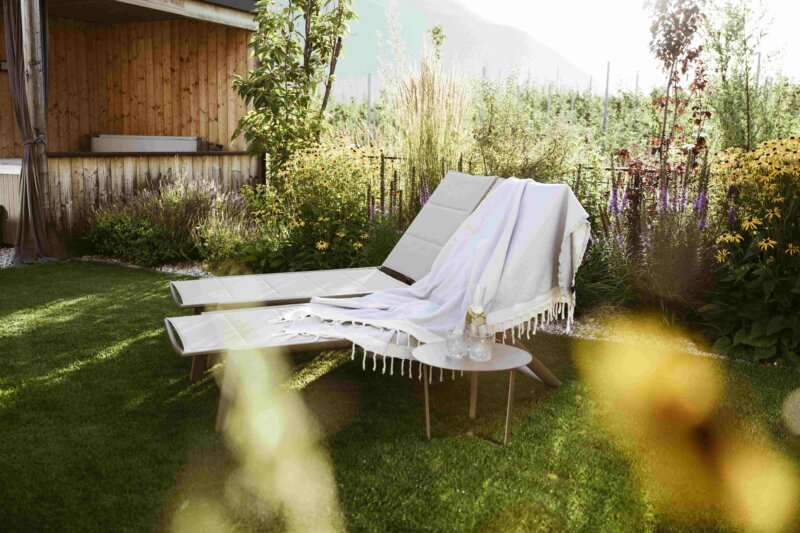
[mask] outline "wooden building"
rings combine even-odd
[[[246,74],[253,61],[247,42],[255,27],[252,12],[254,0],[47,0],[48,18],[46,136],[48,174],[45,211],[48,223],[67,233],[78,231],[90,210],[103,201],[123,201],[149,181],[170,172],[181,172],[193,178],[210,177],[232,190],[255,178],[263,168],[258,158],[247,153],[244,139],[231,136],[246,107],[231,86],[235,77]],[[14,202],[6,198],[20,178],[12,172],[22,153],[22,144],[13,113],[7,73],[0,69],[0,204],[6,206],[3,241],[14,242]],[[199,151],[92,152],[92,137],[99,135],[200,137]],[[5,44],[0,38],[0,62],[6,58]],[[0,15],[0,37],[5,31]]]

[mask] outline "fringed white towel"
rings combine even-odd
[[[472,301],[471,287],[477,286],[483,294],[488,326],[496,333],[511,330],[508,336],[535,333],[537,325],[561,318],[571,322],[574,305],[573,285],[576,272],[581,263],[590,232],[587,214],[567,185],[545,184],[511,178],[494,190],[453,235],[438,256],[429,274],[409,287],[380,291],[358,298],[314,298],[311,303],[284,317],[287,334],[343,338],[361,347],[367,353],[402,359],[410,359],[411,349],[418,344],[442,341],[452,329],[463,326],[467,307]]]

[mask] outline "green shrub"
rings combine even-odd
[[[142,191],[125,204],[121,202],[97,208],[91,217],[87,237],[97,252],[140,265],[149,266],[187,259],[200,259],[214,262],[221,261],[239,247],[239,243],[249,237],[249,219],[245,205],[237,195],[220,191],[212,180],[190,182],[181,174],[170,174],[158,183]]]
[[[590,244],[581,266],[576,275],[576,297],[578,313],[582,313],[590,309],[598,307],[613,307],[618,308],[635,306],[636,300],[624,261],[620,261],[606,241],[596,240]]]
[[[365,265],[372,266],[381,265],[386,259],[391,251],[397,243],[401,235],[397,226],[397,222],[394,217],[386,216],[387,217],[376,216],[370,227],[369,234],[364,251],[363,261]]]
[[[800,365],[800,213],[800,138],[792,138],[763,142],[752,152],[735,149],[727,151],[716,166],[716,175],[728,189],[724,206],[719,215],[726,219],[727,230],[717,238],[717,270],[715,291],[711,303],[701,309],[712,332],[716,351],[737,357],[760,361],[779,361]]]
[[[287,161],[274,184],[267,184],[242,190],[243,197],[254,217],[256,238],[240,247],[237,259],[251,270],[259,272],[294,271],[353,267],[364,264],[366,242],[369,229],[369,216],[366,200],[371,180],[377,173],[377,162],[364,150],[336,145],[323,144],[312,148],[298,151]]]
[[[145,266],[154,266],[175,258],[179,253],[172,244],[163,228],[155,225],[149,220],[137,217],[129,213],[118,211],[107,211],[98,216],[88,235],[98,253],[117,258],[133,263]]]

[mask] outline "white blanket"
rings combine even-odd
[[[467,308],[473,302],[475,286],[482,293],[487,323],[493,332],[511,336],[534,333],[538,324],[558,318],[571,322],[575,300],[572,287],[586,247],[590,231],[586,213],[568,186],[510,178],[488,196],[454,234],[439,254],[429,274],[409,287],[380,291],[358,298],[314,298],[311,303],[284,317],[286,335],[306,335],[347,339],[367,353],[409,360],[412,346],[444,340],[452,329],[463,327]]]

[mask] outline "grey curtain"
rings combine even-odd
[[[48,246],[42,202],[42,176],[45,169],[38,168],[46,147],[45,131],[35,129],[30,115],[25,87],[24,71],[25,55],[23,50],[21,0],[3,0],[3,13],[10,91],[15,117],[23,142],[22,166],[20,180],[20,193],[21,200],[20,221],[15,242],[15,264],[19,265],[24,263],[48,260]],[[47,98],[47,20],[45,0],[40,0],[40,12],[42,19],[42,39],[44,62],[44,77],[45,107]]]

